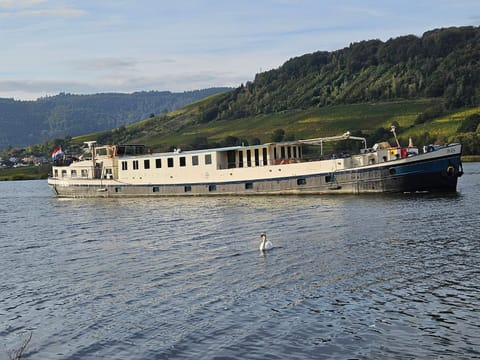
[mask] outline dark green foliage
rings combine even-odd
[[[241,141],[239,138],[232,136],[227,136],[224,140],[222,145],[226,147],[235,146],[241,145]]]
[[[459,127],[457,131],[457,132],[462,133],[472,132],[476,132],[477,129],[480,123],[480,113],[475,113],[465,118],[465,119]]]
[[[383,101],[432,97],[443,98],[446,109],[480,105],[480,27],[459,27],[433,30],[425,33],[421,38],[411,35],[400,37],[383,42],[379,40],[361,41],[343,49],[331,52],[321,51],[293,58],[277,69],[257,74],[254,81],[221,96],[209,109],[205,109],[201,120],[232,119],[297,109],[305,109],[316,106],[350,104],[362,102]],[[434,112],[419,115],[418,124],[430,120]],[[218,110],[214,118],[213,106]]]
[[[470,133],[465,133],[457,135],[457,136],[452,139],[452,142],[458,142],[462,144],[462,153],[465,155],[480,154],[480,136],[475,132],[468,132]]]
[[[390,138],[391,138],[393,134],[390,130],[391,129],[386,129],[382,127],[383,128],[377,128],[370,136],[366,136],[362,134],[358,136],[365,137],[366,137],[369,144],[373,144],[385,141]]]
[[[433,106],[428,108],[423,112],[419,114],[415,120],[415,124],[421,124],[426,122],[431,121],[438,117],[442,115],[446,112],[446,110],[442,104],[437,104]]]
[[[202,111],[199,119],[200,123],[207,123],[211,121],[216,119],[218,115],[218,109],[216,106],[212,106],[214,107],[211,107]]]
[[[285,132],[283,129],[276,129],[273,133],[271,138],[272,142],[280,142],[284,140]]]
[[[205,137],[196,137],[190,144],[192,149],[205,149],[210,147],[208,141],[209,140]]]

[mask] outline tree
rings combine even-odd
[[[463,120],[461,124],[457,130],[457,132],[462,133],[472,132],[476,132],[477,128],[480,123],[480,113],[476,113],[466,117],[465,120]]]
[[[273,142],[280,142],[284,139],[285,133],[286,132],[282,129],[276,129],[273,133],[271,138]]]

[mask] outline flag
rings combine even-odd
[[[52,161],[54,161],[63,156],[63,152],[61,146],[57,146],[52,153]]]

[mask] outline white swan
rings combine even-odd
[[[262,251],[271,249],[272,247],[273,249],[273,245],[269,240],[268,241],[265,233],[263,233],[259,236],[261,237],[261,241],[259,249]]]

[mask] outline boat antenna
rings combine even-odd
[[[398,148],[400,148],[401,147],[398,140],[396,133],[396,128],[393,124],[391,127],[391,130],[390,130],[393,134]]]

